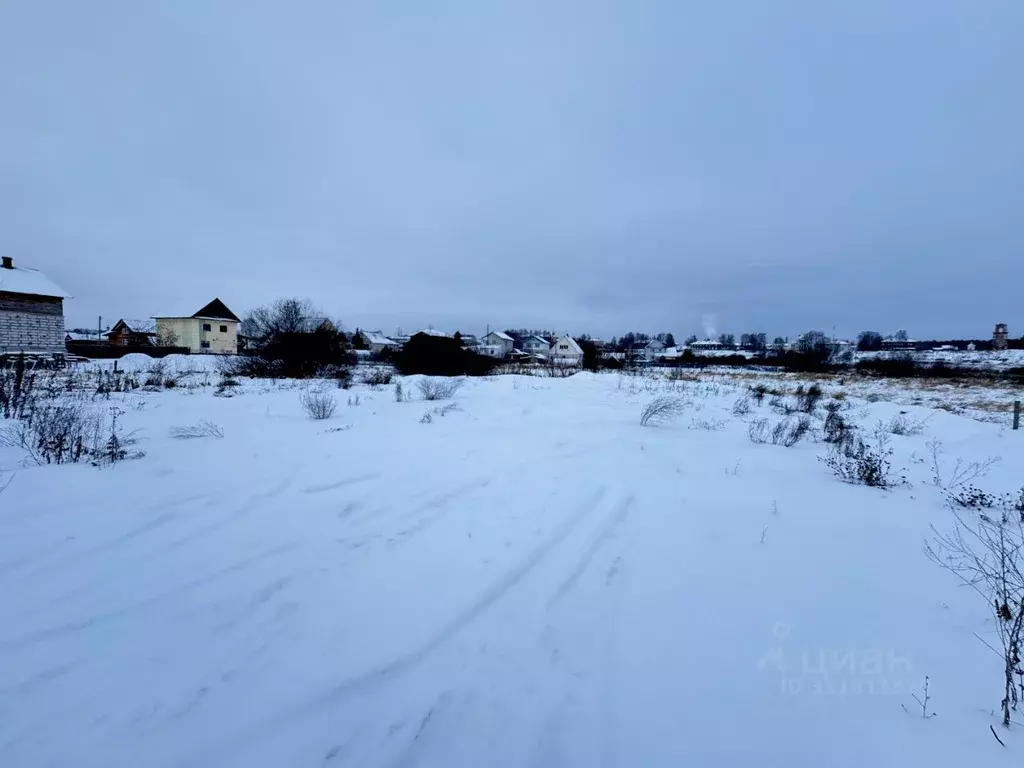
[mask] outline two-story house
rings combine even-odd
[[[192,353],[236,354],[238,345],[238,327],[240,320],[220,299],[218,297],[193,314],[187,316],[177,315],[155,316],[156,325],[157,343],[164,346],[178,346],[187,347]]]

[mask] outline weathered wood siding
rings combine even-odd
[[[58,298],[36,297],[26,295],[0,292],[0,352],[32,351],[37,352],[60,353],[65,351],[64,334],[63,301]]]

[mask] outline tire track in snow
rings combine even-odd
[[[301,491],[306,494],[317,494],[327,492],[358,483],[379,478],[382,474],[374,472],[354,476],[329,483],[308,486]]]
[[[98,625],[125,618],[154,605],[167,598],[200,588],[232,574],[246,569],[255,564],[278,555],[293,548],[293,544],[280,545],[226,567],[217,570],[179,586],[142,599],[132,604],[25,634],[20,636],[0,640],[0,650],[11,650],[33,645],[46,640],[81,631]]]
[[[559,601],[574,588],[579,579],[587,569],[596,554],[602,547],[614,534],[616,530],[627,518],[634,503],[635,497],[631,494],[613,509],[601,523],[590,543],[567,577],[559,586],[549,602],[549,606]]]
[[[165,512],[155,518],[112,539],[92,546],[76,553],[70,553],[58,562],[41,566],[22,575],[18,581],[31,579],[56,570],[64,570],[68,565],[80,562],[93,556],[104,553],[117,548],[168,524],[178,517],[178,512]]]
[[[598,508],[607,490],[602,485],[594,493],[557,527],[553,533],[521,562],[489,586],[472,602],[448,621],[435,633],[416,648],[382,665],[347,678],[279,715],[267,719],[203,751],[195,750],[175,761],[175,765],[214,764],[216,755],[233,753],[238,744],[250,745],[252,741],[274,729],[283,727],[324,711],[356,695],[365,693],[375,685],[397,678],[411,670],[458,633],[472,624],[546,560],[553,550],[567,538],[580,524]]]

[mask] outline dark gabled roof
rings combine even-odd
[[[215,299],[191,316],[197,318],[228,319],[236,322],[240,322],[239,318],[218,298]]]

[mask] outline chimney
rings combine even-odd
[[[14,269],[14,265],[13,258],[8,256],[2,256],[2,268],[7,269]]]

